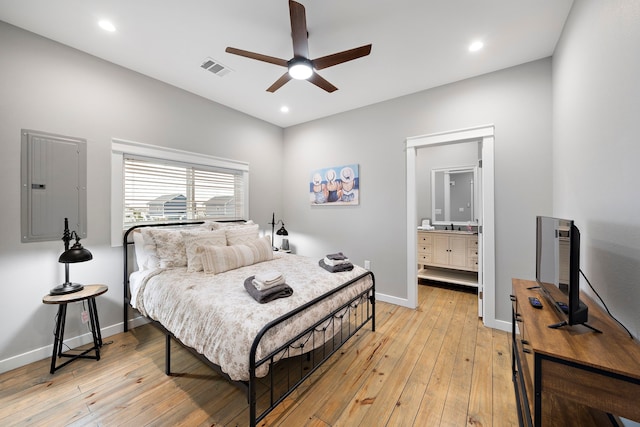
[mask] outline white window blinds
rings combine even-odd
[[[242,170],[228,169],[134,156],[125,154],[123,158],[123,171],[124,177],[123,188],[124,228],[137,224],[157,222],[209,219],[241,219],[245,217],[246,210],[245,201],[245,175]]]

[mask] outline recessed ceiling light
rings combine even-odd
[[[98,24],[99,26],[106,31],[111,32],[115,32],[116,30],[115,26],[109,21],[107,20],[102,20],[98,22]]]
[[[475,41],[470,44],[469,49],[470,52],[475,52],[480,50],[483,48],[484,44],[482,41]]]
[[[288,113],[289,111],[289,107],[285,106],[282,106],[280,109],[281,112],[284,113]]]

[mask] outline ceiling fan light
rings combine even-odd
[[[294,79],[301,80],[305,80],[312,76],[313,71],[312,67],[309,61],[303,58],[290,61],[288,69],[289,75]]]

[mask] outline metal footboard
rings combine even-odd
[[[254,426],[265,417],[338,350],[371,319],[372,331],[375,331],[375,279],[372,272],[368,271],[337,288],[305,304],[264,326],[255,338],[250,351],[250,373],[248,397],[250,408],[250,426]],[[367,276],[371,276],[371,285],[351,299],[334,310],[308,328],[274,350],[263,358],[256,360],[256,353],[260,342],[268,331],[300,313],[354,284]],[[256,378],[256,370],[265,363],[271,365],[266,378]],[[316,347],[316,337],[324,344]],[[289,357],[292,352],[300,355],[293,358]],[[278,368],[274,367],[274,363],[280,361]],[[305,352],[304,346],[311,349]],[[328,333],[331,337],[326,340]]]

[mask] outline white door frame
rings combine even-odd
[[[407,302],[409,307],[416,308],[418,304],[417,297],[417,235],[416,228],[418,223],[417,212],[416,159],[416,152],[418,148],[456,143],[477,141],[482,143],[482,167],[480,171],[482,186],[481,206],[482,246],[480,264],[483,278],[479,278],[479,285],[478,292],[482,292],[482,301],[483,323],[490,327],[497,327],[495,315],[495,239],[494,216],[494,125],[485,125],[476,127],[420,136],[411,137],[406,139],[406,177],[407,199]]]

